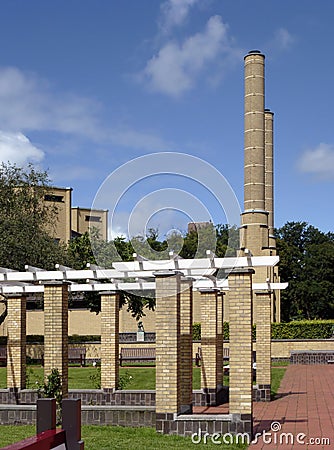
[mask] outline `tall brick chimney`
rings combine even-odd
[[[268,213],[266,209],[265,142],[265,88],[264,65],[265,57],[259,50],[252,50],[244,58],[245,71],[244,122],[244,211],[242,214],[242,223],[240,235],[241,245],[241,250],[248,248],[254,255],[258,256],[265,255],[269,245],[268,222]]]
[[[264,156],[265,138],[264,98],[265,94],[264,65],[265,56],[256,50],[248,53],[244,58],[245,66],[245,86],[244,109],[244,211],[258,210],[265,211],[265,160]]]
[[[274,113],[269,109],[265,109],[265,209],[268,213],[269,241],[269,247],[275,250],[276,246],[276,241],[274,235],[274,173],[273,150],[273,125]]]

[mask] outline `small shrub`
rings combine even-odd
[[[128,371],[124,371],[126,372],[119,376],[118,389],[120,390],[124,390],[128,385],[132,383],[133,379],[133,378]]]
[[[94,374],[90,375],[89,378],[91,380],[94,387],[94,389],[101,389],[101,368],[100,366],[96,366],[96,370]]]
[[[193,335],[193,340],[196,341],[201,340],[201,324],[199,323],[194,323],[192,327]]]
[[[55,398],[57,406],[57,424],[61,424],[61,413],[62,391],[62,378],[60,374],[58,369],[54,368],[49,376],[48,374],[47,380],[43,383],[38,384],[38,395],[45,398]]]

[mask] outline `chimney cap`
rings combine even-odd
[[[275,114],[268,108],[265,108],[264,111],[267,113]]]
[[[255,54],[256,55],[260,55],[264,57],[265,57],[260,50],[250,50],[246,56],[245,55],[245,59],[247,56]]]

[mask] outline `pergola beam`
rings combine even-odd
[[[191,259],[177,258],[174,254],[170,260],[146,260],[138,255],[136,261],[126,262],[113,262],[113,269],[105,269],[98,266],[90,265],[88,269],[77,270],[61,265],[56,265],[56,270],[49,271],[26,265],[26,272],[20,272],[0,267],[0,292],[4,294],[21,293],[29,294],[45,292],[43,283],[53,281],[71,281],[69,292],[86,292],[123,291],[155,290],[154,272],[165,270],[180,270],[184,276],[192,276],[195,280],[194,289],[217,288],[223,290],[228,290],[228,271],[234,268],[242,268],[266,266],[275,266],[279,260],[279,256],[268,256],[256,257],[249,255],[247,257],[217,258],[210,251],[207,258]],[[287,288],[288,283],[270,283],[267,279],[265,283],[253,283],[253,290],[278,290]],[[221,269],[226,270],[226,278],[220,280],[214,276]],[[86,284],[77,282],[79,280],[87,280]],[[100,283],[99,280],[107,280],[107,283]]]

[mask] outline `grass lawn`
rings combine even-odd
[[[281,381],[284,375],[286,368],[287,367],[273,367],[271,371],[272,378],[271,381],[271,397],[273,398],[275,397],[280,386]]]
[[[195,446],[190,439],[178,436],[158,435],[154,428],[136,428],[109,426],[82,426],[82,437],[85,442],[85,448],[92,450],[103,450],[117,448],[121,450],[134,450],[145,448],[145,450],[167,449],[188,449]],[[124,389],[155,389],[155,367],[121,367],[119,373],[127,378],[132,377],[131,382],[126,385]],[[69,388],[85,389],[96,388],[93,379],[98,372],[96,367],[69,367]],[[35,426],[2,426],[0,428],[0,448],[35,434]],[[286,367],[272,367],[272,396],[276,394]],[[27,366],[30,387],[34,386],[36,379],[42,380],[43,368],[38,366]],[[200,389],[200,368],[194,367],[193,372],[193,389]],[[0,367],[0,388],[6,388],[6,368]],[[219,448],[232,450],[245,448],[248,446],[235,444],[225,445],[221,444]],[[216,448],[216,444],[209,442],[197,444],[195,448]],[[228,385],[228,377],[224,377],[224,384]]]
[[[155,390],[155,367],[120,367],[120,375],[129,381],[125,385],[124,389],[137,390]],[[93,378],[98,378],[98,368],[89,366],[87,367],[69,367],[69,389],[96,389],[97,385]],[[42,381],[43,375],[43,368],[39,366],[27,366],[28,382],[26,387],[31,388],[36,387],[36,381]],[[272,395],[275,395],[285,371],[286,367],[272,367]],[[201,375],[200,368],[194,366],[193,371],[193,389],[200,389],[200,385]],[[6,367],[0,367],[0,388],[6,388]],[[228,377],[224,376],[224,385],[228,385]]]
[[[104,450],[117,448],[119,450],[134,450],[143,449],[147,450],[166,449],[182,449],[197,448],[201,449],[212,448],[216,448],[217,444],[209,443],[193,444],[190,438],[157,434],[154,428],[136,428],[109,426],[82,426],[82,438],[85,442],[85,448],[88,450]],[[0,447],[5,446],[31,436],[35,434],[35,426],[0,426]],[[233,450],[246,448],[246,445],[241,445],[231,444],[229,445],[220,445],[219,448]]]

